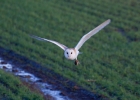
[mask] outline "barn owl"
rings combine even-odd
[[[52,43],[58,46],[62,49],[64,50],[64,54],[65,58],[69,59],[70,60],[75,60],[75,65],[78,65],[79,63],[78,59],[77,58],[80,53],[79,50],[84,43],[92,36],[98,32],[110,23],[112,21],[109,19],[107,20],[92,30],[88,33],[83,36],[78,43],[74,48],[69,48],[66,46],[58,42],[51,40],[39,37],[34,35],[30,35],[31,37],[42,41],[47,41]]]

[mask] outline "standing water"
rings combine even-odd
[[[45,95],[49,95],[55,99],[52,100],[56,99],[54,100],[71,100],[66,96],[61,95],[61,91],[57,90],[53,90],[52,86],[53,88],[53,86],[45,82],[41,82],[40,80],[43,80],[39,78],[34,75],[23,70],[19,68],[17,67],[19,66],[15,66],[11,64],[6,62],[1,58],[0,59],[0,69],[4,69],[5,71],[13,73],[16,77],[17,76],[21,77],[21,79],[29,83],[30,84],[34,84],[34,86],[35,86]]]

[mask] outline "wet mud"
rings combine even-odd
[[[1,48],[0,46],[0,68],[6,70],[7,72],[11,72],[15,75],[19,77],[24,81],[28,82],[29,84],[33,84],[34,87],[40,90],[46,98],[50,96],[52,98],[49,100],[109,100],[105,96],[99,95],[89,91],[85,89],[68,79],[63,77],[60,75],[47,68],[42,66],[38,63],[31,60],[12,51],[7,49]]]

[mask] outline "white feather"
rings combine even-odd
[[[33,35],[30,35],[31,37],[42,41],[47,41],[57,45],[58,46],[62,49],[64,50],[68,48],[64,45],[55,41],[43,38]]]
[[[84,43],[92,36],[98,32],[102,29],[107,25],[109,24],[111,20],[109,18],[108,20],[104,22],[94,29],[92,30],[88,33],[83,36],[78,43],[75,48],[75,49],[79,50]]]

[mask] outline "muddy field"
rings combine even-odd
[[[70,80],[63,77],[58,74],[53,72],[52,70],[45,68],[39,64],[27,58],[17,54],[10,50],[5,50],[7,49],[0,48],[0,57],[2,58],[3,62],[3,64],[12,64],[9,66],[14,66],[12,67],[8,67],[4,69],[10,69],[10,72],[12,72],[17,76],[21,77],[22,80],[27,82],[30,84],[34,85],[34,87],[39,89],[39,90],[43,93],[44,97],[45,95],[47,100],[48,96],[52,98],[52,100],[89,100],[98,100],[102,99],[107,100],[107,98],[103,96],[95,94],[79,86],[75,83]]]

